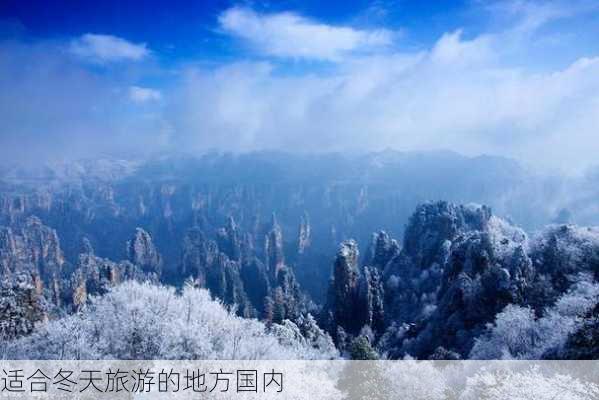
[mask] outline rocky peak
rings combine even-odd
[[[219,247],[223,245],[230,251],[227,231],[232,234],[236,231],[235,225],[230,223],[220,231],[225,234],[216,240],[208,239],[199,227],[190,228],[184,237],[181,270],[184,277],[193,279],[199,286],[207,288],[214,296],[220,298],[224,303],[237,306],[237,312],[244,316],[256,316],[244,287],[240,260],[233,260]],[[233,234],[237,238],[237,233]]]
[[[159,279],[155,273],[146,273],[142,271],[140,266],[134,264],[127,260],[116,262],[100,257],[88,252],[80,254],[75,270],[71,275],[68,281],[68,290],[63,291],[62,295],[65,304],[71,304],[74,309],[78,309],[84,305],[90,295],[100,295],[106,293],[110,288],[127,280],[151,281],[155,282]]]
[[[331,284],[331,292],[332,298],[330,300],[336,326],[341,326],[351,332],[361,329],[361,323],[356,321],[355,314],[359,292],[359,273],[358,266],[359,252],[356,240],[349,240],[341,243],[335,259],[333,273],[333,280]]]
[[[384,328],[384,292],[381,273],[379,269],[375,267],[365,267],[363,277],[360,281],[360,302],[362,306],[360,311],[362,315],[360,317],[364,322],[364,324],[369,326],[376,332],[381,333]]]
[[[218,244],[212,240],[208,240],[202,230],[197,227],[189,229],[186,233],[183,242],[182,257],[181,274],[186,278],[192,277],[198,281],[200,285],[205,285],[206,281],[206,275],[208,267],[213,265],[214,261],[219,254]]]
[[[311,244],[311,227],[308,214],[304,213],[301,218],[300,223],[298,237],[298,254],[301,255],[305,253],[307,249]]]
[[[279,271],[277,278],[276,286],[271,291],[270,298],[273,298],[273,316],[272,320],[280,324],[284,319],[295,320],[299,317],[300,313],[302,296],[294,274],[292,269],[284,265]]]
[[[82,238],[80,254],[89,254],[93,255],[94,254],[94,250],[90,240],[86,237]]]
[[[240,236],[238,231],[238,227],[233,217],[229,216],[225,226],[217,230],[216,237],[219,249],[228,256],[231,260],[239,260],[241,256],[241,249]]]
[[[522,304],[525,299],[524,293],[532,284],[534,277],[534,271],[530,257],[526,254],[527,246],[527,236],[522,230],[497,217],[491,215],[487,207],[478,207],[460,208],[465,211],[458,216],[459,234],[453,237],[445,262],[442,267],[440,280],[430,281],[423,281],[416,285],[415,298],[420,298],[427,293],[426,286],[437,286],[436,294],[430,303],[413,303],[412,308],[424,310],[429,306],[434,304],[435,308],[424,329],[408,351],[420,357],[428,357],[431,350],[441,346],[463,355],[467,355],[473,344],[474,337],[472,333],[481,330],[508,304]]]
[[[17,273],[27,271],[36,273],[47,283],[61,274],[62,268],[65,261],[56,231],[42,224],[41,219],[31,215],[20,227],[15,228],[5,227],[0,227],[0,270],[5,274]]]
[[[410,218],[404,234],[404,248],[406,255],[412,258],[416,265],[422,268],[426,268],[436,262],[442,262],[440,251],[445,247],[445,242],[451,242],[461,233],[471,230],[484,230],[491,216],[491,211],[489,207],[472,205],[456,205],[443,201],[432,203],[426,203],[419,206]]]
[[[358,245],[356,241],[352,239],[346,241],[342,242],[338,249],[335,261],[335,276],[339,275],[340,277],[350,272],[358,274],[358,262],[359,254]]]
[[[330,332],[338,343],[342,340],[339,331],[354,337],[366,326],[378,333],[382,333],[384,329],[384,292],[381,272],[378,267],[365,266],[361,274],[358,265],[359,253],[357,244],[353,239],[342,243],[337,253],[334,266],[333,279],[331,283],[329,304],[324,316],[325,322],[329,327]],[[332,317],[332,321],[325,320]]]
[[[0,227],[0,264],[2,267],[2,272],[3,276],[9,275],[14,268],[13,263],[17,253],[15,235],[10,227]]]
[[[272,279],[276,281],[278,273],[284,266],[285,261],[284,260],[283,235],[282,230],[277,221],[275,214],[273,212],[270,228],[265,237],[265,245],[266,265]]]
[[[25,214],[28,203],[28,198],[24,195],[17,195],[9,196],[5,195],[0,197],[0,208],[2,219],[11,224],[15,223],[22,218],[23,215]]]
[[[141,228],[136,228],[135,234],[131,240],[127,242],[126,248],[127,250],[127,259],[132,263],[141,267],[144,272],[152,272],[160,274],[162,265],[162,259],[155,246],[149,233]]]
[[[384,271],[385,266],[400,253],[400,246],[398,242],[390,237],[385,231],[381,231],[372,235],[372,239],[365,262],[365,265],[372,266]]]

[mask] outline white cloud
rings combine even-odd
[[[246,40],[258,50],[264,54],[277,57],[327,60],[331,61],[338,60],[349,54],[359,52],[371,52],[391,44],[392,34],[388,31],[383,29],[375,30],[360,30],[347,27],[332,26],[312,21],[293,13],[259,14],[247,8],[234,7],[220,15],[219,20],[221,27],[224,31]]]
[[[599,112],[599,59],[581,59],[564,68],[541,72],[505,66],[503,48],[506,38],[502,36],[482,36],[467,40],[456,32],[445,34],[427,50],[413,53],[395,53],[352,58],[337,66],[336,73],[295,75],[281,74],[274,63],[237,63],[215,70],[190,70],[179,92],[172,94],[176,101],[168,114],[177,133],[173,136],[180,146],[200,149],[215,147],[231,150],[251,150],[267,148],[310,151],[374,150],[390,147],[405,150],[448,149],[472,155],[484,153],[517,157],[536,165],[574,171],[594,163],[599,152],[599,141],[595,139]]]
[[[140,61],[148,56],[150,52],[144,43],[140,44],[132,43],[124,39],[110,35],[92,34],[88,33],[72,41],[69,48],[70,52],[77,56],[92,62],[103,63],[126,61]]]
[[[131,100],[136,103],[144,103],[152,101],[156,101],[161,100],[162,96],[160,91],[154,89],[136,86],[131,86],[129,89],[129,96]]]

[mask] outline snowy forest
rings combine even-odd
[[[498,157],[466,157],[451,153],[403,153],[388,151],[360,156],[325,155],[305,156],[266,152],[237,155],[210,153],[200,157],[164,156],[143,160],[93,159],[35,168],[6,168],[0,171],[0,350],[4,360],[26,359],[317,360],[353,359],[486,360],[599,359],[599,235],[595,176],[589,175],[576,181],[534,174],[512,160]]]

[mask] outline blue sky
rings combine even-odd
[[[404,41],[406,46],[420,47],[435,40],[446,31],[457,28],[457,20],[468,21],[473,35],[478,28],[476,19],[468,15],[468,8],[460,1],[353,1],[287,1],[265,2],[201,1],[185,1],[177,0],[168,2],[152,0],[144,2],[128,1],[62,1],[50,2],[41,0],[25,1],[10,0],[0,5],[0,16],[4,21],[6,38],[11,36],[44,39],[58,39],[78,36],[84,33],[106,33],[135,42],[143,42],[159,54],[161,62],[169,64],[177,62],[194,61],[223,62],[237,58],[254,56],[244,45],[222,34],[219,18],[221,14],[234,7],[244,7],[260,13],[271,14],[290,12],[327,24],[367,29],[376,29],[383,26],[387,29],[411,32],[409,40]]]
[[[4,159],[20,161],[92,156],[99,153],[118,155],[180,150],[200,153],[213,148],[229,151],[268,149],[311,151],[416,150],[448,149],[470,155],[491,154],[513,157],[533,166],[579,172],[594,164],[599,148],[599,6],[596,1],[482,1],[283,1],[261,2],[206,1],[4,1],[0,5],[0,143]]]

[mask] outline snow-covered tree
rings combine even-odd
[[[389,368],[387,373],[391,378],[391,390],[394,398],[399,399],[424,400],[437,400],[446,399],[450,389],[447,380],[449,374],[448,367],[444,370],[433,362],[429,361],[421,361],[405,359],[399,362],[388,363]]]
[[[89,304],[77,314],[49,322],[28,336],[8,343],[5,357],[19,359],[246,359],[288,359],[331,358],[336,356],[331,347],[321,344],[331,340],[308,322],[311,331],[308,340],[300,332],[299,339],[285,342],[276,332],[272,332],[262,323],[256,320],[240,318],[211,297],[207,290],[187,286],[179,296],[173,288],[129,281],[112,289],[104,296],[92,298]]]
[[[494,324],[488,326],[487,332],[478,338],[470,354],[470,358],[479,359],[540,359],[550,351],[554,354],[558,354],[570,335],[581,326],[587,313],[594,308],[599,301],[599,284],[592,282],[591,278],[586,275],[580,275],[577,282],[568,292],[561,296],[553,306],[545,310],[544,315],[537,319],[534,312],[531,308],[514,305],[508,305],[496,318]]]
[[[571,376],[560,374],[544,374],[537,368],[532,368],[526,371],[518,372],[510,370],[488,371],[483,371],[468,379],[466,387],[459,400],[477,400],[482,398],[492,400],[517,399],[553,400],[555,399],[586,400],[596,399],[599,394],[599,387],[595,384],[588,382],[583,382]]]
[[[37,282],[39,285],[39,278],[26,274],[19,274],[14,277],[3,277],[0,283],[0,338],[5,339],[10,339],[28,334],[34,329],[35,324],[39,322],[45,318],[46,311],[47,306],[39,292],[39,287],[35,287]]]
[[[282,324],[273,324],[270,331],[278,337],[279,341],[283,346],[305,351],[312,348],[313,355],[306,354],[305,358],[326,359],[333,359],[338,358],[339,354],[330,336],[319,327],[311,314],[306,314],[299,317],[295,323],[289,320],[284,320]]]

